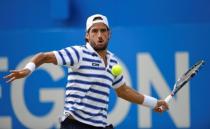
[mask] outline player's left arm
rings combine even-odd
[[[135,91],[124,83],[124,84],[120,86],[120,87],[115,90],[118,96],[119,97],[126,100],[131,102],[134,103],[142,105],[153,107],[155,112],[162,112],[166,110],[159,110],[159,107],[162,106],[165,108],[163,109],[168,109],[168,104],[163,100],[158,100],[150,96],[147,96]]]

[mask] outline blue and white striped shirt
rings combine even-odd
[[[107,51],[107,66],[105,66],[103,59],[101,59],[97,52],[93,49],[89,43],[87,43],[86,46],[76,46],[68,47],[58,51],[54,51],[57,61],[58,65],[64,65],[69,67],[68,72],[68,81],[66,87],[64,113],[70,113],[74,118],[83,123],[99,127],[103,127],[107,126],[107,117],[109,98],[110,89],[111,87],[115,89],[119,87],[124,83],[125,83],[123,75],[120,75],[116,77],[111,74],[111,69],[113,65],[118,64],[118,62],[115,56],[111,52]]]

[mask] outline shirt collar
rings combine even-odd
[[[93,52],[95,54],[99,57],[101,56],[94,50],[90,44],[90,43],[87,42],[86,44],[86,48]],[[113,52],[112,54],[111,52],[107,50],[106,55],[107,61],[107,65],[108,63],[109,64],[111,56],[113,56]],[[108,67],[109,65],[106,66]]]
[[[86,45],[86,47],[90,50],[95,53],[97,53],[92,47],[90,44],[90,43],[87,42]]]

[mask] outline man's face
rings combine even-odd
[[[107,48],[110,35],[110,32],[105,24],[101,23],[96,23],[90,28],[89,32],[86,33],[86,38],[89,42],[92,47],[97,51],[99,51],[106,50]]]

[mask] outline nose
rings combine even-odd
[[[102,37],[102,32],[100,31],[98,31],[98,37]]]

